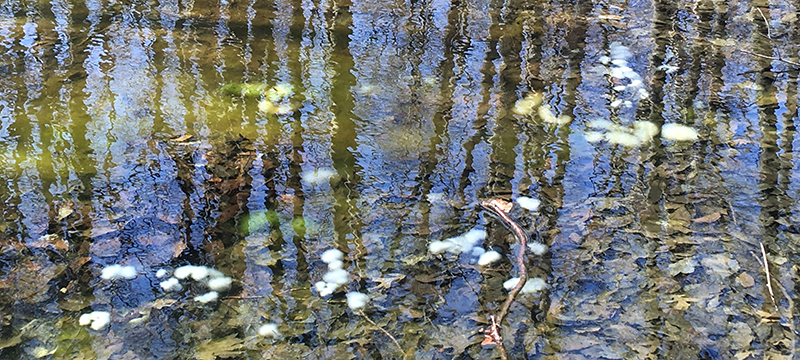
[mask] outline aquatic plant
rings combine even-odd
[[[223,85],[220,89],[223,93],[240,96],[249,97],[253,97],[260,96],[266,90],[266,86],[263,84],[241,83],[228,83],[230,84]]]

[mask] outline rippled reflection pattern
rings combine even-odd
[[[479,333],[507,298],[502,283],[517,275],[514,236],[477,206],[481,199],[530,197],[543,203],[536,212],[516,207],[510,214],[551,248],[545,256],[528,255],[530,275],[548,280],[545,293],[518,297],[502,327],[506,347],[514,358],[790,358],[797,353],[795,309],[800,201],[796,131],[799,38],[796,4],[739,2],[510,2],[429,0],[416,2],[330,1],[48,1],[0,0],[0,310],[0,358],[212,359],[217,358],[494,358],[499,350],[481,346]],[[427,245],[463,234],[474,228],[488,231],[477,249],[431,255]],[[104,281],[100,271],[116,263],[134,267],[136,276]],[[186,265],[204,265],[205,274],[170,280],[174,269]],[[485,267],[476,264],[481,251],[501,252],[501,260]],[[332,248],[345,253],[341,263],[320,256]],[[669,123],[684,133],[646,133]],[[81,325],[81,314],[87,318],[111,321]]]

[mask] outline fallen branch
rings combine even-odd
[[[497,317],[491,316],[492,325],[489,329],[483,331],[485,338],[481,344],[484,345],[497,345],[501,353],[501,357],[505,360],[507,357],[500,332],[500,327],[509,310],[511,304],[515,298],[527,281],[527,271],[525,263],[525,253],[530,236],[512,219],[507,214],[513,205],[512,203],[499,199],[483,200],[480,205],[498,218],[515,236],[518,240],[520,244],[519,250],[516,257],[516,261],[520,271],[519,281],[509,293],[508,297]]]

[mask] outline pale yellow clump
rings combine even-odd
[[[648,121],[636,121],[633,125],[634,135],[640,139],[643,144],[648,142],[659,133],[659,129],[656,124]]]
[[[606,134],[606,139],[609,143],[614,144],[618,144],[627,147],[634,147],[640,145],[641,141],[638,137],[624,132],[618,132],[610,132]]]
[[[667,140],[686,141],[696,141],[698,138],[698,132],[694,129],[690,127],[684,125],[676,124],[664,124],[661,130],[663,138]]]
[[[271,100],[272,102],[276,102],[286,97],[293,95],[293,91],[294,89],[293,85],[286,83],[276,85],[267,91],[266,95],[267,99]]]
[[[538,92],[532,92],[524,98],[517,101],[513,109],[514,113],[525,116],[532,114],[535,109],[542,103],[542,94]]]
[[[258,108],[261,112],[269,114],[275,114],[278,109],[278,107],[271,101],[267,99],[263,99],[265,100],[261,100],[258,104]]]
[[[604,137],[603,133],[595,131],[589,131],[584,134],[584,135],[587,141],[587,142],[592,143],[598,142],[604,139]]]
[[[556,124],[559,122],[558,119],[553,113],[549,105],[544,105],[539,107],[537,111],[539,116],[542,120],[543,122],[548,123]]]

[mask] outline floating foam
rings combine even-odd
[[[258,335],[266,337],[275,338],[277,338],[281,336],[281,334],[278,329],[278,325],[273,323],[268,323],[259,327],[257,331]]]
[[[218,278],[213,278],[208,281],[207,285],[209,289],[216,291],[223,291],[227,290],[231,287],[232,283],[232,279],[228,277],[216,277]]]
[[[541,104],[542,100],[542,94],[538,92],[531,92],[524,98],[517,101],[513,109],[514,113],[525,116],[529,115]]]
[[[605,130],[610,131],[618,130],[619,126],[608,120],[602,119],[596,119],[587,122],[586,125],[588,128]]]
[[[357,292],[350,292],[346,293],[347,303],[348,307],[352,310],[356,310],[365,307],[369,300],[369,295],[363,293]]]
[[[530,251],[536,255],[541,255],[545,254],[548,250],[548,246],[535,241],[531,241],[531,242],[527,244]]]
[[[525,294],[531,294],[538,293],[546,289],[546,283],[544,279],[536,277],[526,280],[525,284],[520,291]]]
[[[433,254],[440,254],[454,250],[460,248],[460,246],[454,242],[448,240],[444,241],[434,241],[429,244],[429,251]]]
[[[503,287],[507,290],[511,290],[512,289],[519,283],[520,279],[521,278],[516,277],[508,280],[503,283]]]
[[[190,265],[186,265],[175,269],[173,273],[173,276],[178,279],[185,279],[193,275],[197,268],[199,268],[198,266]]]
[[[502,259],[502,255],[499,253],[495,251],[489,251],[481,255],[478,261],[478,265],[483,266],[489,265],[493,263]]]
[[[639,138],[643,142],[648,142],[659,133],[660,130],[657,125],[651,122],[647,121],[637,121],[633,123],[634,135]]]
[[[349,283],[349,276],[346,270],[340,269],[336,269],[328,272],[323,276],[323,280],[327,283],[339,285],[343,285]]]
[[[585,138],[586,138],[587,142],[593,143],[598,142],[604,139],[604,134],[600,132],[593,131],[589,131],[584,134]]]
[[[320,297],[325,297],[334,293],[338,287],[339,286],[335,284],[331,284],[324,281],[319,281],[315,283],[315,288],[319,294]]]
[[[106,327],[110,322],[110,313],[103,311],[93,311],[93,312],[86,314],[81,315],[79,319],[79,325],[84,326],[89,325],[92,330],[98,331]]]
[[[329,271],[330,271],[343,268],[343,262],[340,260],[336,260],[329,263],[328,262],[328,267]]]
[[[173,277],[170,278],[170,279],[160,282],[160,286],[165,292],[179,291],[182,289],[182,285],[179,282],[177,278]]]
[[[698,132],[692,128],[684,125],[678,124],[664,124],[661,130],[662,138],[669,140],[684,141],[696,141],[698,138]]]
[[[293,85],[286,83],[276,85],[267,91],[266,96],[270,101],[276,102],[286,97],[293,95],[293,91],[294,89]]]
[[[522,196],[520,196],[515,200],[519,206],[525,209],[530,211],[534,211],[538,210],[539,207],[541,203],[542,202],[538,199]]]
[[[627,133],[615,131],[616,132],[610,132],[605,135],[606,139],[609,143],[621,145],[627,147],[634,147],[640,144],[641,140],[637,137],[633,135]]]
[[[105,280],[134,279],[137,275],[137,270],[132,266],[124,266],[115,264],[105,267],[101,272],[101,278]]]
[[[322,253],[321,258],[321,259],[324,263],[329,264],[332,262],[337,261],[341,261],[343,258],[343,254],[340,250],[336,249],[329,249]]]
[[[557,123],[558,121],[557,117],[554,115],[549,105],[543,105],[538,108],[537,112],[542,121],[548,123]]]
[[[193,299],[196,301],[204,304],[218,300],[219,295],[217,291],[211,291],[207,293],[199,296],[197,296]]]

